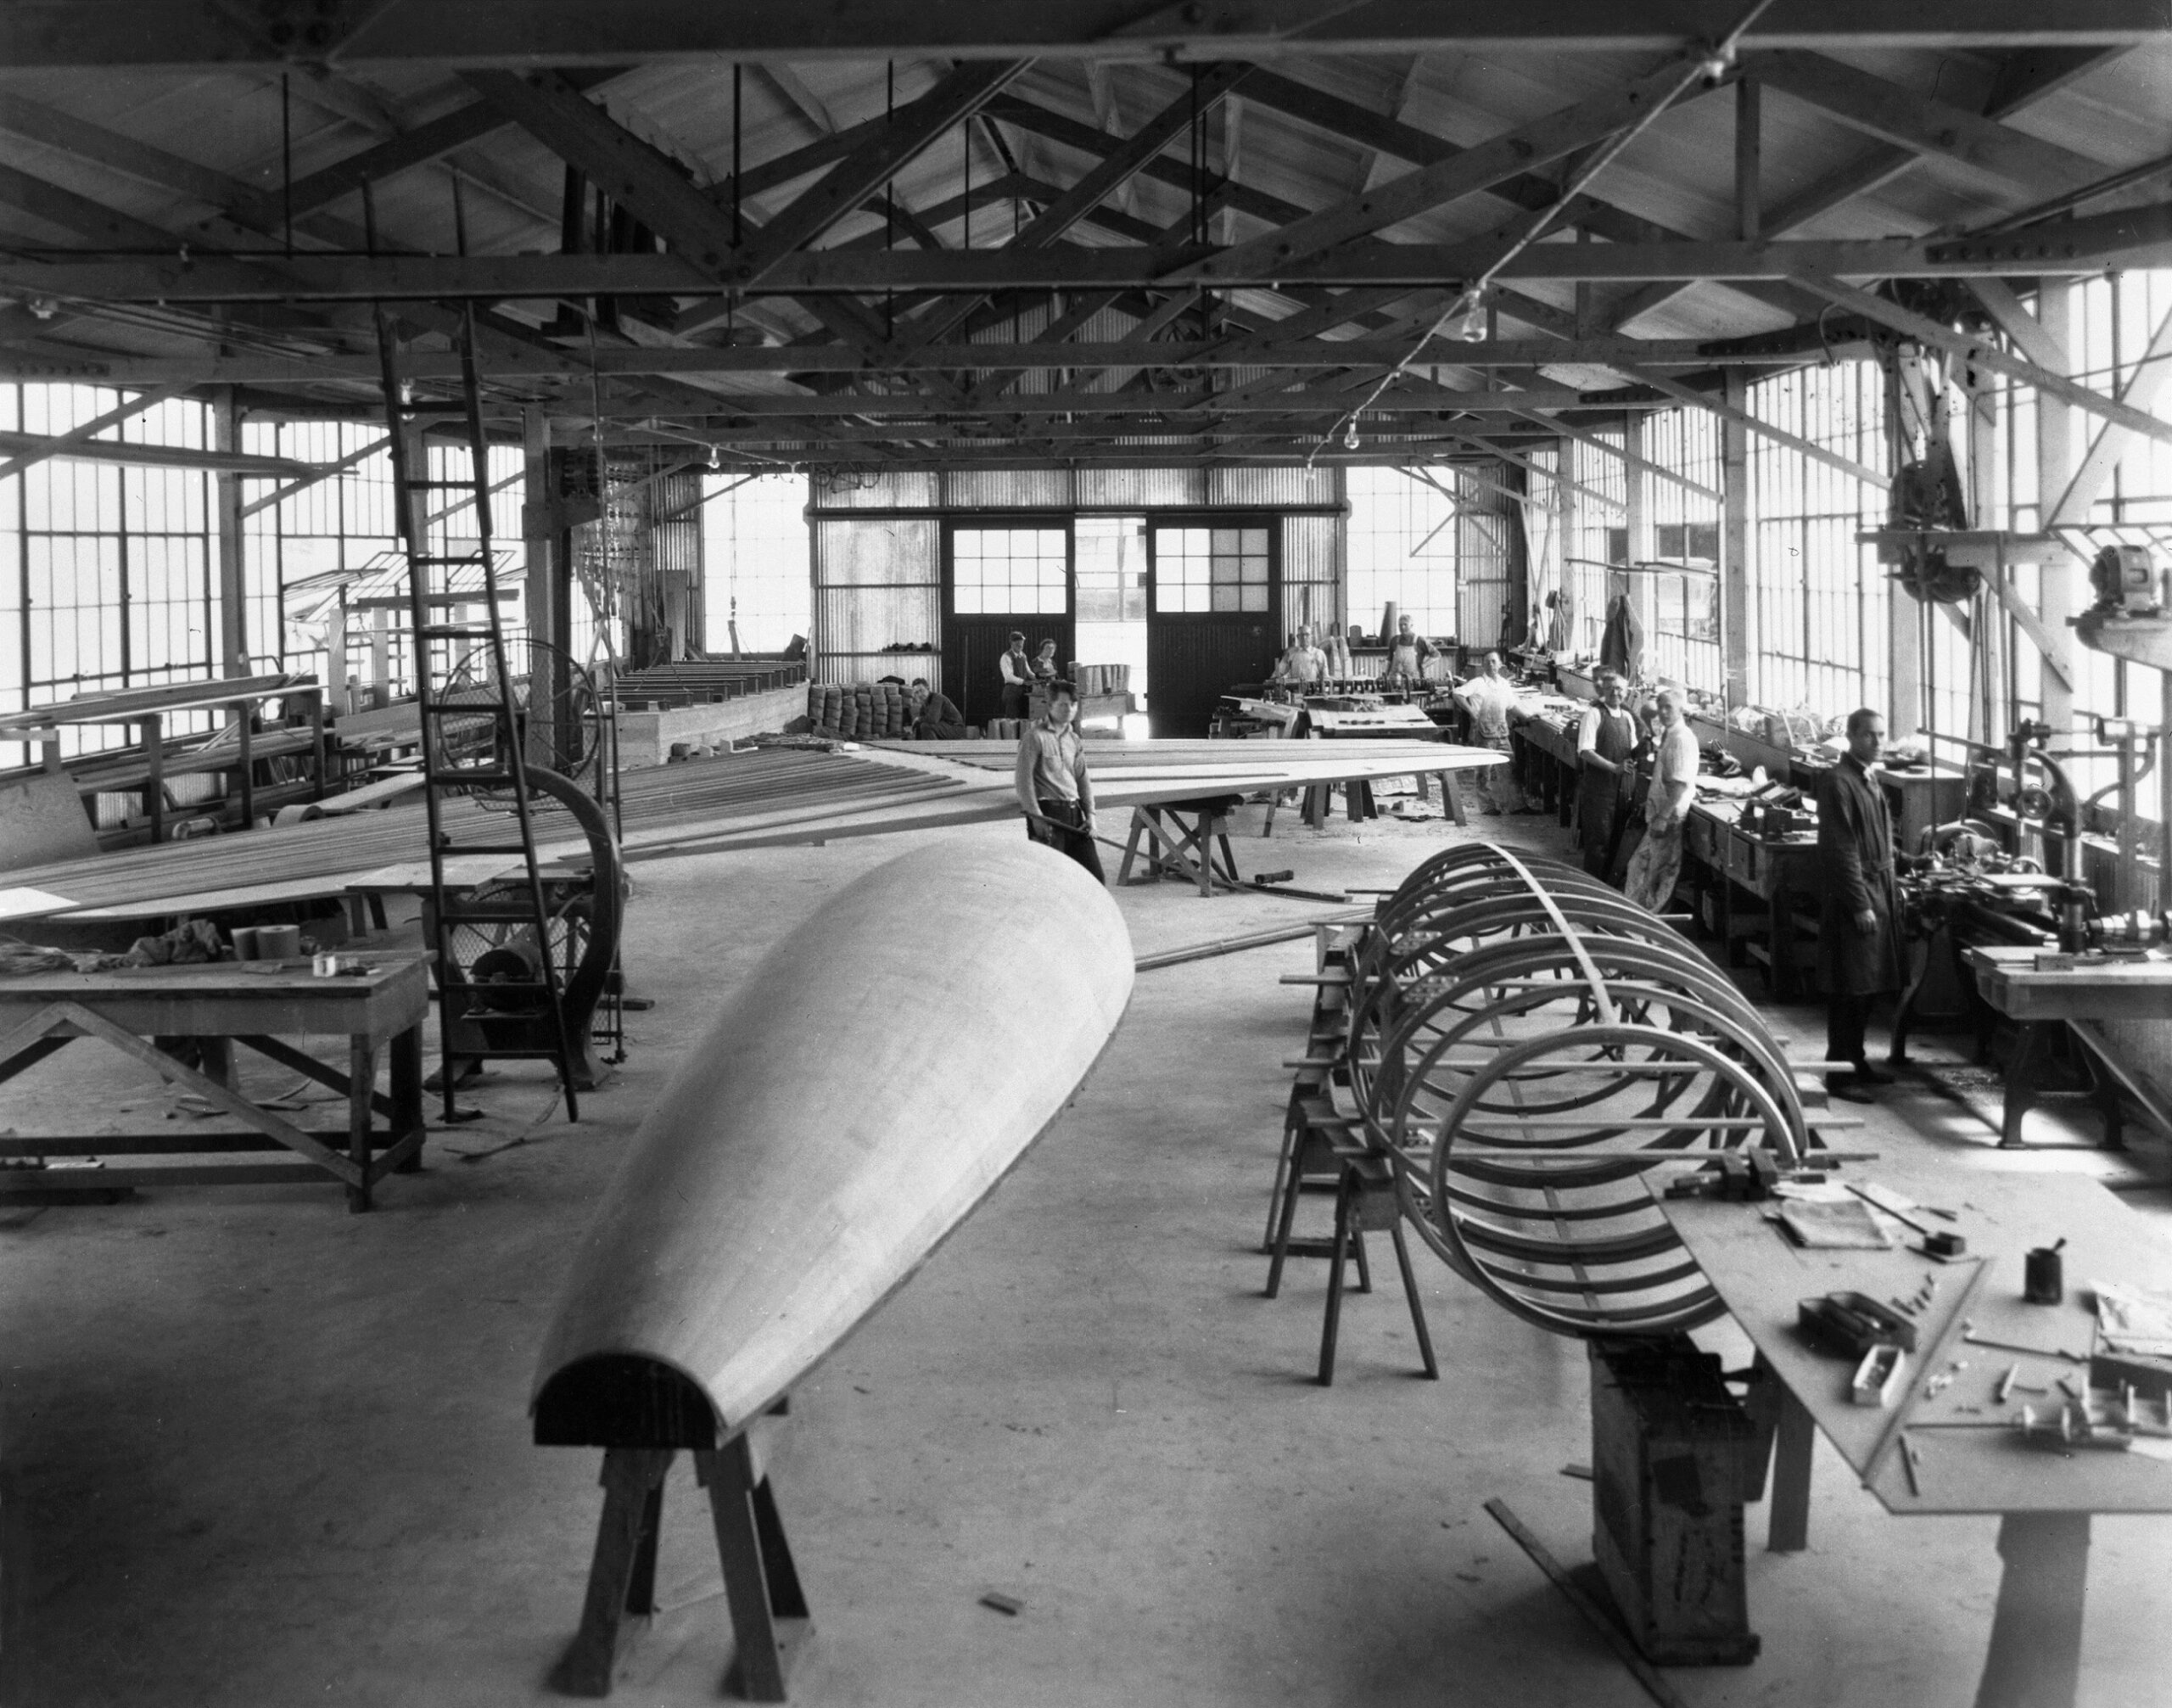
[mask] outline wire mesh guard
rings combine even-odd
[[[1576,1336],[1673,1334],[1715,1319],[1722,1308],[1643,1186],[1651,1152],[1705,1153],[1762,1145],[1791,1164],[1809,1148],[1809,1134],[1791,1070],[1755,1011],[1719,970],[1668,925],[1578,871],[1484,844],[1461,844],[1425,863],[1378,909],[1355,961],[1347,1057],[1369,1140],[1391,1158],[1403,1211],[1441,1259],[1516,1314],[1552,1331]]]

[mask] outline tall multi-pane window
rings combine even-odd
[[[1066,609],[1067,530],[1061,528],[960,528],[953,535],[954,608],[958,614],[1062,614]]]
[[[1162,613],[1264,613],[1269,609],[1271,573],[1267,527],[1230,528],[1163,528],[1154,530],[1156,609]]]
[[[804,512],[808,501],[808,479],[801,475],[718,473],[705,476],[703,518],[706,596],[707,650],[715,654],[730,652],[735,620],[739,648],[749,652],[781,652],[795,635],[806,636],[810,624],[809,531]]]
[[[1721,437],[1718,420],[1705,410],[1671,409],[1655,412],[1645,423],[1643,445],[1649,460],[1682,478],[1677,480],[1647,475],[1651,522],[1650,652],[1652,668],[1662,677],[1717,693],[1724,680],[1720,630]],[[1682,564],[1682,573],[1660,573],[1655,566]]]
[[[1609,590],[1609,566],[1628,562],[1629,545],[1626,521],[1629,470],[1622,456],[1623,434],[1617,430],[1593,433],[1598,445],[1579,440],[1568,443],[1568,473],[1576,484],[1574,524],[1565,535],[1565,580],[1572,653],[1595,657],[1600,649]]]
[[[1888,624],[1894,612],[1889,581],[1872,545],[1857,543],[1857,532],[1883,523],[1886,499],[1882,490],[1761,434],[1749,435],[1753,539],[1752,703],[1783,708],[1806,705],[1825,713],[1885,703],[1888,690]],[[1757,418],[1873,468],[1885,464],[1882,376],[1874,363],[1850,362],[1805,369],[1760,381],[1749,389],[1748,407]]]
[[[1369,634],[1376,628],[1386,604],[1393,601],[1420,634],[1447,636],[1458,633],[1458,531],[1452,470],[1426,470],[1432,479],[1393,468],[1362,467],[1347,469],[1346,488],[1350,506],[1347,537],[1347,611]]]

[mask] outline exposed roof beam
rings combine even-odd
[[[1941,157],[1997,182],[2040,193],[2088,183],[2104,176],[2105,164],[1822,55],[1792,51],[1745,55],[1743,71],[1851,126],[1919,154]]]
[[[315,465],[288,459],[243,453],[169,447],[102,440],[77,440],[67,436],[50,436],[0,429],[0,451],[31,463],[48,458],[200,471],[228,472],[268,479],[291,479],[315,473]]]
[[[1923,158],[1913,148],[1885,145],[1835,167],[1789,198],[1761,212],[1760,232],[1767,238],[1778,238],[1905,174]],[[2045,97],[2089,70],[2120,56],[2126,49],[2046,48],[2010,55],[1981,111],[1984,119],[2001,120]],[[1617,331],[1680,294],[1685,286],[1662,281],[1634,292],[1609,315],[1609,329]]]
[[[2108,420],[2102,424],[2071,481],[2046,516],[2046,526],[2081,524],[2126,453],[2134,438],[2131,429]],[[2168,311],[2158,327],[2152,341],[2120,389],[2118,400],[2124,408],[2150,412],[2172,376],[2172,311]]]
[[[1884,472],[1839,454],[1724,401],[1672,379],[1632,366],[1617,366],[1615,371],[1637,384],[1646,385],[1688,405],[1699,408],[1761,437],[1788,447],[1818,462],[1881,490],[1890,490],[1891,479]]]
[[[759,237],[743,246],[733,259],[731,277],[742,288],[760,283],[788,256],[819,238],[950,129],[971,118],[985,103],[1027,68],[1027,60],[968,64],[954,69],[925,95],[898,111],[882,133],[858,147],[763,227]]]
[[[2026,308],[2004,281],[1994,278],[1978,278],[1969,282],[1972,293],[1993,320],[2027,358],[2040,367],[2062,373],[2069,370],[2071,365],[2064,342]]]
[[[1518,177],[1531,168],[1611,137],[1634,124],[1679,86],[1684,71],[1679,59],[1671,59],[1660,68],[1598,98],[1562,109],[1253,239],[1173,271],[1170,279],[1212,283],[1229,278],[1265,275],[1325,249],[1361,239],[1424,213]]]
[[[1803,285],[1833,301],[1922,342],[2035,387],[2039,390],[2144,436],[2172,445],[2172,422],[2163,421],[2001,350],[1987,339],[1972,337],[1917,312],[1831,277],[1807,272],[1800,276]]]
[[[181,384],[166,384],[141,394],[60,435],[47,440],[41,449],[25,450],[0,464],[0,479],[7,478],[48,458],[62,456],[106,430],[159,406],[186,389]]]
[[[1210,0],[1141,8],[1136,0],[949,0],[939,5],[838,0],[821,6],[723,5],[703,0],[523,0],[520,5],[445,5],[442,0],[331,0],[303,15],[234,9],[210,28],[203,12],[162,0],[14,0],[0,15],[0,63],[26,70],[115,65],[211,70],[243,64],[497,65],[697,63],[718,58],[767,61],[1009,54],[1154,61],[1171,53],[1269,53],[1287,43],[1321,53],[1392,53],[1540,48],[1554,51],[1669,49],[1689,36],[1717,40],[1741,20],[1740,0],[1687,0],[1664,7],[1625,6],[1617,0],[1552,0],[1543,5],[1477,7],[1461,0]],[[2056,42],[2111,44],[2145,40],[2164,28],[2159,0],[2074,0],[2048,15],[2040,0],[1789,0],[1760,16],[1744,37],[1747,47],[1981,48]]]
[[[718,297],[717,283],[694,260],[675,254],[437,256],[316,255],[264,258],[238,255],[46,260],[0,256],[0,296],[66,300],[188,302],[490,299],[511,300],[602,294]],[[2172,209],[2154,208],[2040,228],[2007,238],[1951,242],[1906,238],[1773,243],[1539,244],[1520,252],[1497,275],[1504,280],[1798,280],[1809,272],[1852,277],[2021,276],[2096,272],[2106,266],[2163,266],[2172,255]],[[1171,287],[1157,249],[1055,245],[1041,250],[819,250],[791,254],[770,269],[764,294],[801,296],[825,293],[1108,289]],[[1366,241],[1319,255],[1217,277],[1217,286],[1373,284],[1413,290],[1475,275],[1503,255],[1503,244],[1408,244]]]
[[[1347,406],[1345,385],[1331,379],[1313,388],[1284,391],[1262,399],[1195,389],[1150,391],[1016,393],[1002,400],[999,415],[1152,413],[1201,407],[1255,413],[1296,414],[1315,407],[1334,412]],[[978,404],[954,407],[922,395],[893,393],[841,392],[800,397],[750,393],[714,395],[703,400],[709,413],[751,420],[827,419],[852,417],[928,418],[960,413],[983,419],[988,412]],[[1367,406],[1368,414],[1454,412],[1498,412],[1534,409],[1570,409],[1588,406],[1585,394],[1566,387],[1511,391],[1470,390],[1408,382],[1385,391]],[[676,417],[686,412],[675,407],[652,412]]]
[[[109,249],[175,251],[176,241],[164,230],[9,165],[0,164],[0,205],[14,208],[48,224],[87,239],[94,247]]]
[[[370,442],[334,462],[321,466],[310,473],[241,506],[239,514],[244,518],[264,509],[272,507],[305,490],[337,475],[387,449],[392,441],[389,434]],[[434,524],[452,512],[447,511],[425,519]],[[501,487],[510,484],[517,476],[498,484]]]

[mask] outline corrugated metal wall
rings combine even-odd
[[[818,509],[856,508],[934,508],[939,501],[938,476],[929,472],[887,472],[880,473],[846,473],[827,477],[815,476],[812,487],[812,504]]]
[[[1201,505],[1206,501],[1206,484],[1202,470],[1181,468],[1081,468],[1077,473],[1078,504],[1086,507],[1137,507],[1144,509]]]
[[[1284,516],[1280,524],[1282,626],[1286,634],[1303,624],[1312,625],[1317,636],[1341,629],[1344,624],[1345,555],[1346,534],[1344,518],[1322,515]]]
[[[1295,467],[1249,468],[1214,467],[1206,470],[1206,501],[1212,505],[1331,504],[1340,500],[1335,468]]]
[[[1508,502],[1497,491],[1458,477],[1458,512],[1455,524],[1458,539],[1458,638],[1465,647],[1491,647],[1501,639],[1510,594],[1511,568],[1510,531],[1515,524],[1505,512]]]
[[[994,508],[1026,507],[1069,508],[1073,503],[1071,475],[1062,469],[1014,471],[966,468],[947,471],[941,479],[944,502],[951,507]]]
[[[938,680],[941,627],[940,523],[932,518],[865,520],[817,519],[812,525],[814,590],[812,647],[814,680],[837,683],[867,682],[886,675]],[[898,642],[910,642],[916,650],[903,652],[883,650]]]

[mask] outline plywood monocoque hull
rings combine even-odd
[[[642,1123],[579,1254],[541,1358],[533,1407],[539,1443],[613,1447],[714,1447],[770,1407],[896,1289],[973,1208],[1070,1100],[1122,1017],[1132,988],[1133,954],[1122,918],[1107,893],[1072,862],[1022,839],[1011,846],[943,843],[896,860],[853,883],[781,942],[738,991]]]

